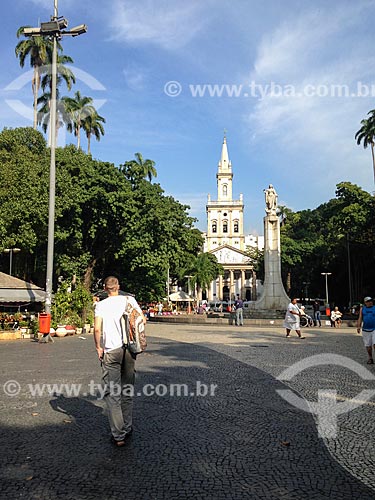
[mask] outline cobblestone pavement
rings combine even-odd
[[[366,358],[361,340],[350,331],[310,330],[306,340],[285,339],[281,329],[149,324],[148,329],[149,350],[138,358],[134,423],[134,433],[124,448],[114,448],[109,441],[109,429],[103,402],[92,392],[92,383],[100,383],[100,369],[93,346],[92,336],[83,341],[77,337],[59,339],[52,345],[21,341],[1,342],[0,395],[1,499],[114,499],[305,499],[375,499],[375,492],[372,485],[374,430],[373,401],[339,418],[339,432],[336,439],[324,440],[319,437],[314,416],[293,407],[278,395],[276,390],[291,387],[310,400],[316,400],[318,388],[335,388],[342,399],[356,396],[362,389],[374,387],[346,368],[331,366],[307,369],[286,385],[275,379],[283,370],[297,361],[314,354],[331,352],[343,355],[363,364]],[[28,385],[35,384],[83,384],[79,393],[32,396]],[[188,396],[161,395],[172,384],[187,384]],[[5,391],[17,393],[18,385],[3,385],[10,380],[19,382],[20,393],[10,397]],[[199,396],[206,387],[214,391],[214,396]],[[147,397],[145,389],[159,393]]]

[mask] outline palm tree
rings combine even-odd
[[[43,131],[46,133],[48,129],[50,121],[50,110],[51,92],[45,92],[42,96],[38,98],[38,105],[42,105],[41,106],[38,111],[38,124],[42,126]],[[59,129],[65,124],[67,128],[71,126],[71,115],[67,112],[65,104],[59,98],[59,93],[57,88],[56,111],[56,143]],[[49,140],[50,143],[50,137]]]
[[[375,136],[375,110],[371,110],[368,114],[371,118],[361,120],[362,127],[359,129],[355,135],[355,139],[357,140],[357,144],[360,145],[363,140],[363,146],[365,149],[370,145],[371,149],[373,166],[374,176],[374,182],[375,180],[375,158],[374,154]]]
[[[90,97],[85,96],[81,96],[81,92],[77,91],[74,98],[66,97],[68,96],[62,98],[66,108],[67,113],[71,115],[71,123],[67,127],[68,131],[71,132],[73,131],[75,136],[77,137],[77,148],[80,149],[80,131],[82,127],[83,129],[83,124],[87,117],[96,113],[94,106],[92,105],[93,99]]]
[[[136,160],[132,160],[120,165],[120,170],[124,175],[131,183],[134,190],[143,178],[147,177],[151,183],[152,177],[157,177],[157,172],[155,168],[155,162],[149,159],[143,159],[141,153],[135,153]]]
[[[209,289],[211,282],[217,278],[220,275],[224,274],[224,270],[221,264],[219,264],[216,258],[213,254],[203,252],[198,254],[196,258],[190,273],[192,275],[191,280],[192,286],[197,288],[198,296],[200,290],[205,290]]]
[[[32,81],[32,88],[34,100],[33,105],[34,114],[33,121],[33,126],[35,130],[37,127],[37,102],[40,85],[40,75],[41,69],[48,61],[48,52],[52,50],[53,44],[51,40],[41,36],[36,37],[31,37],[20,41],[15,48],[16,57],[19,58],[20,65],[23,69],[26,60],[29,56],[30,61],[30,65],[34,70]],[[17,29],[17,38],[23,35],[26,25]]]
[[[102,124],[107,121],[95,111],[95,113],[88,116],[83,122],[83,127],[82,127],[86,134],[88,145],[87,154],[91,154],[90,148],[91,140],[91,136],[94,135],[97,141],[100,141],[100,135],[104,135],[104,128]]]
[[[75,61],[69,56],[59,53],[57,56],[57,75],[56,86],[59,88],[63,80],[64,81],[69,91],[76,82],[75,76],[70,68],[66,67],[66,64],[71,64]],[[48,88],[51,90],[52,84],[52,53],[50,50],[50,47],[47,48],[48,64],[43,70],[44,75],[41,81],[41,86],[44,91]]]
[[[64,80],[69,91],[76,81],[75,76],[71,70],[64,65],[68,63],[73,63],[73,59],[69,56],[62,54],[58,54],[57,59],[56,99],[57,99],[56,107],[57,112],[56,119],[56,141],[59,129],[64,123],[68,125],[71,121],[68,115],[64,109],[64,103],[59,100],[59,87]],[[49,124],[50,112],[50,103],[52,91],[52,53],[49,46],[47,52],[49,64],[44,67],[42,71],[44,75],[41,80],[41,86],[44,92],[44,93],[38,100],[38,104],[42,104],[42,106],[38,112],[38,123],[42,125],[44,132],[46,132]]]
[[[135,153],[135,158],[137,159],[133,162],[139,166],[140,170],[143,174],[143,177],[147,177],[149,179],[150,183],[153,177],[157,178],[157,172],[155,168],[155,163],[153,160],[147,159],[144,160],[141,154],[142,153]]]

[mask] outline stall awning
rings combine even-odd
[[[182,301],[192,301],[195,300],[186,293],[187,292],[182,291],[178,291],[169,295],[169,299],[171,302]]]
[[[45,302],[45,291],[39,287],[33,284],[6,274],[0,272],[0,303],[11,303],[24,302],[28,303],[33,302]]]

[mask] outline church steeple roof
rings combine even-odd
[[[227,147],[226,136],[224,136],[221,154],[221,157],[218,165],[219,167],[219,172],[222,171],[226,171],[231,170],[231,163],[229,159],[228,151]]]

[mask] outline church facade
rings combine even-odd
[[[226,137],[224,137],[219,164],[216,176],[217,182],[217,200],[212,200],[208,194],[206,209],[207,217],[207,232],[203,234],[205,242],[204,251],[215,255],[224,268],[224,275],[212,282],[205,298],[211,301],[219,300],[232,301],[239,296],[244,300],[256,300],[257,296],[256,283],[256,276],[246,251],[247,245],[262,249],[263,239],[252,235],[244,236],[244,206],[243,197],[241,193],[238,200],[233,200],[233,178],[232,165],[229,159]]]

